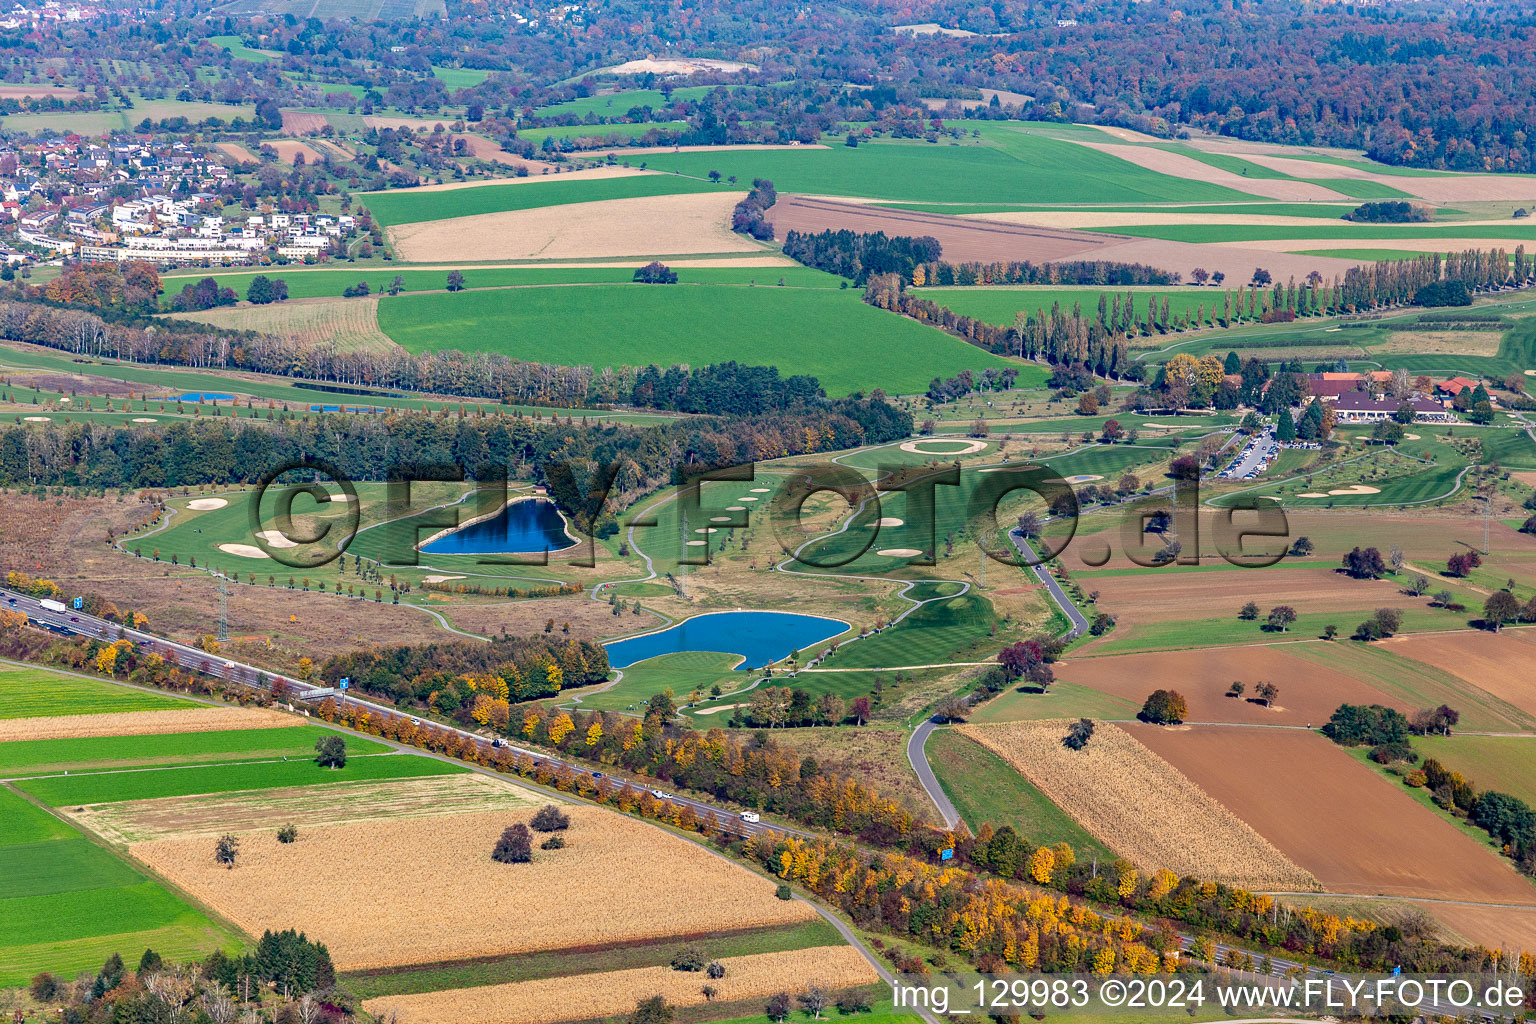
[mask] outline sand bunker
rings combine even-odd
[[[718,253],[742,251],[743,242],[729,228],[732,210],[745,193],[732,191],[626,198],[475,215],[402,225],[391,230],[401,258],[413,261],[452,259],[475,261],[540,257],[545,259],[602,256],[640,256],[661,253]]]
[[[732,517],[718,516],[720,517],[711,517],[710,520],[712,522],[730,522]]]
[[[292,540],[278,530],[265,530],[257,532],[256,536],[267,543],[269,547],[281,549],[298,547],[298,543]]]
[[[915,454],[938,455],[948,456],[953,455],[965,455],[985,450],[987,443],[983,441],[957,438],[953,439],[938,439],[916,440],[905,442],[900,445],[900,450]],[[947,448],[941,452],[922,446],[931,444],[950,445],[966,445],[960,449]]]
[[[1077,483],[1082,483],[1096,481],[1104,479],[1103,475],[1081,474],[1065,478],[1068,482]]]
[[[423,582],[428,583],[437,583],[466,578],[461,575],[428,575],[423,577]]]
[[[47,422],[50,418],[46,416],[27,416],[23,418],[27,422]]]
[[[738,499],[739,501],[748,502],[754,502],[760,499],[754,496],[746,496]]]
[[[898,557],[913,557],[921,554],[920,549],[906,548],[889,548],[880,550],[876,553],[883,556]]]
[[[1416,440],[1421,439],[1421,435],[1413,433],[1403,433],[1402,438],[1406,440]]]
[[[1313,499],[1320,498],[1326,498],[1328,493],[1320,492],[1304,492],[1296,495],[1296,497]]]
[[[687,546],[704,546],[708,542],[701,540],[691,540],[685,542]]]
[[[738,703],[732,703],[693,711],[693,715],[711,715],[746,706],[746,704]]]
[[[874,525],[877,527],[898,527],[904,525],[904,520],[900,518],[890,517],[881,517]]]
[[[750,493],[771,493],[771,488],[752,488]]]
[[[189,502],[187,507],[191,510],[200,511],[205,511],[223,508],[228,505],[228,500],[221,498],[203,498],[201,499],[195,499]]]
[[[1332,489],[1328,492],[1331,495],[1360,495],[1377,494],[1381,492],[1378,488],[1357,484],[1348,488]]]
[[[729,506],[725,509],[728,511],[745,511],[747,507],[740,505],[736,505],[734,506]]]
[[[711,534],[718,532],[716,528],[710,527],[708,528],[698,528],[693,532],[701,534]]]
[[[269,558],[267,554],[259,548],[253,545],[233,543],[218,544],[219,550],[228,554],[247,558],[264,559]]]
[[[151,417],[134,417],[131,422],[138,423],[151,423],[158,422],[157,418]]]

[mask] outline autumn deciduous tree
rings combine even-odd
[[[1516,619],[1520,613],[1520,603],[1509,591],[1499,590],[1489,595],[1484,604],[1484,620],[1495,632],[1499,632],[1505,622]]]
[[[671,1024],[675,1019],[675,1010],[661,996],[657,995],[638,1001],[635,1010],[629,1015],[629,1024]]]
[[[569,816],[563,812],[555,804],[547,804],[540,808],[534,815],[530,822],[530,826],[535,830],[542,832],[553,832],[567,829],[571,826]]]
[[[235,835],[225,834],[217,841],[214,854],[216,862],[223,865],[232,870],[235,865],[239,847],[239,840]]]
[[[1239,619],[1250,621],[1257,619],[1260,609],[1256,601],[1248,601],[1243,605],[1238,614]]]
[[[1349,575],[1355,578],[1378,578],[1387,571],[1385,561],[1376,547],[1361,548],[1357,546],[1343,557],[1343,567]]]
[[[316,741],[315,748],[317,752],[316,762],[323,767],[338,769],[345,766],[347,757],[345,739],[341,736],[330,732]]]
[[[498,840],[492,852],[492,859],[501,863],[526,863],[531,861],[531,834],[527,826],[519,823],[506,828]]]
[[[1481,566],[1481,557],[1475,550],[1453,554],[1447,561],[1447,573],[1453,576],[1464,577],[1469,575],[1471,570]]]
[[[1291,606],[1281,605],[1272,609],[1267,620],[1267,628],[1274,631],[1286,632],[1289,626],[1297,620],[1297,611]]]
[[[1186,697],[1177,691],[1168,689],[1157,689],[1147,698],[1138,716],[1142,720],[1150,723],[1167,725],[1182,723],[1188,712]]]

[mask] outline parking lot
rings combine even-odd
[[[1218,475],[1223,479],[1238,480],[1252,479],[1262,472],[1279,452],[1279,444],[1274,435],[1273,427],[1267,427],[1263,432],[1252,437],[1233,462]]]

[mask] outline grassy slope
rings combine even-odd
[[[675,170],[701,179],[714,169],[745,182],[761,176],[772,180],[780,191],[943,203],[1049,203],[1242,200],[1249,197],[1233,190],[1150,172],[1117,158],[1080,146],[997,126],[983,129],[988,145],[932,145],[901,143],[871,143],[854,148],[794,149],[648,155],[647,162],[651,169]]]
[[[364,194],[361,198],[380,225],[391,227],[406,224],[483,214],[615,199],[714,191],[735,187],[673,175],[644,175],[640,176],[593,179],[554,179],[428,192],[408,190]]]
[[[1479,790],[1496,790],[1516,796],[1531,804],[1536,804],[1536,775],[1532,771],[1533,758],[1536,754],[1536,739],[1529,737],[1454,735],[1450,737],[1413,737],[1413,745],[1425,758],[1435,758],[1452,770],[1461,772]]]
[[[192,703],[175,698],[31,667],[24,668],[0,667],[0,719],[4,719],[149,710],[170,710],[195,707]]]
[[[1021,837],[1039,846],[1068,842],[1082,859],[1096,855],[1111,861],[1114,855],[993,752],[954,730],[938,730],[929,737],[926,750],[932,769],[964,821],[975,830],[985,823],[1012,826]]]
[[[1115,290],[1098,287],[945,287],[916,289],[917,293],[957,312],[993,323],[1011,326],[1017,313],[1021,311],[1032,315],[1043,309],[1047,314],[1055,303],[1068,315],[1076,304],[1086,317],[1096,316],[1100,295],[1104,296],[1106,304],[1112,308],[1115,297],[1123,298],[1128,291],[1133,294],[1133,310],[1139,322],[1147,319],[1148,301],[1169,299],[1171,315],[1196,314],[1202,304],[1208,317],[1220,307],[1223,294],[1222,289],[1191,287],[1186,288],[1152,287],[1123,288]]]
[[[1003,359],[922,325],[866,306],[855,291],[766,287],[596,286],[392,297],[379,303],[380,328],[409,352],[439,349],[486,350],[569,365],[617,366],[686,363],[697,366],[732,358],[779,367],[783,373],[816,375],[830,396],[881,386],[891,393],[921,393],[934,376],[948,377],[966,368],[977,370],[1008,365]]]

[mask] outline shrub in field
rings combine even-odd
[[[726,973],[726,968],[719,960],[710,960],[705,968],[706,976],[712,979],[719,979],[724,977]]]
[[[525,863],[531,861],[531,835],[527,825],[518,824],[506,827],[492,852],[492,859],[502,863]]]
[[[217,841],[215,849],[215,858],[217,862],[232,870],[235,865],[239,844],[238,838],[232,835],[226,834]]]
[[[290,844],[296,841],[298,834],[298,830],[296,826],[291,824],[280,827],[276,835],[279,842],[285,844]]]
[[[629,1024],[672,1024],[675,1018],[675,1010],[660,996],[652,996],[637,1003],[635,1011],[629,1016]]]
[[[565,849],[566,843],[564,837],[559,835],[553,835],[540,844],[540,849],[545,850]]]
[[[693,972],[703,971],[709,962],[703,950],[695,946],[688,946],[674,954],[670,961],[671,967],[675,970]]]
[[[1080,750],[1086,747],[1094,732],[1095,724],[1091,719],[1082,718],[1070,725],[1068,733],[1062,740],[1064,745],[1073,750]]]
[[[793,893],[790,887],[786,884],[779,884],[776,888],[775,894],[778,899],[787,901],[793,899]]]
[[[564,813],[555,805],[551,804],[542,807],[535,814],[529,824],[534,830],[542,832],[550,832],[562,830],[569,828],[570,822],[569,816]]]

